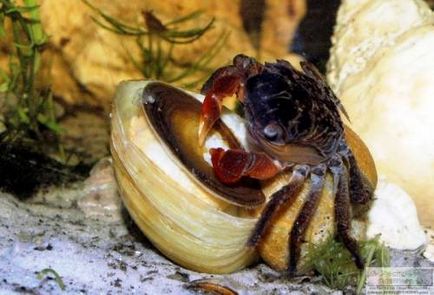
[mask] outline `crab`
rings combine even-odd
[[[250,57],[241,54],[234,57],[232,65],[220,68],[212,74],[202,88],[202,92],[205,96],[202,106],[199,127],[199,144],[203,145],[210,131],[220,117],[224,99],[235,95],[243,109],[246,124],[248,148],[244,149],[233,149],[213,148],[209,150],[214,173],[221,183],[230,186],[246,178],[261,180],[269,179],[285,171],[291,173],[290,182],[271,195],[259,217],[247,243],[249,247],[256,247],[264,237],[275,213],[286,203],[291,201],[301,190],[305,181],[310,179],[311,184],[308,196],[289,233],[289,242],[288,272],[292,275],[296,274],[297,262],[300,257],[300,246],[310,220],[315,213],[327,172],[333,175],[335,218],[337,235],[350,252],[357,267],[362,269],[364,265],[357,241],[351,234],[352,205],[365,205],[372,199],[373,188],[361,173],[356,160],[344,137],[344,124],[340,113],[349,118],[339,100],[313,65],[307,62],[300,62],[302,70],[298,70],[285,60],[262,64]],[[246,202],[238,205],[246,207]]]

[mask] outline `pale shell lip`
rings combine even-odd
[[[427,241],[425,234],[419,222],[415,205],[409,195],[401,188],[395,184],[389,182],[383,177],[381,177],[375,192],[376,198],[368,215],[369,221],[367,232],[367,237],[372,238],[379,234],[381,235],[380,238],[386,245],[392,248],[406,250],[413,250],[424,246]]]

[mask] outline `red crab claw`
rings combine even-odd
[[[241,83],[241,76],[235,71],[230,71],[234,73],[228,73],[223,71],[219,77],[216,77],[210,90],[206,92],[206,96],[202,105],[202,108],[199,126],[199,145],[202,146],[205,140],[207,135],[212,128],[215,123],[220,117],[222,105],[224,98],[231,96],[238,93]]]
[[[230,149],[225,151],[223,148],[212,148],[210,151],[214,172],[220,181],[225,184],[232,184],[240,180],[244,176],[256,179],[263,180],[268,179],[274,176],[282,170],[282,167],[277,163],[272,160],[269,156],[264,153],[247,152],[243,150]]]
[[[241,54],[240,54],[233,58],[233,65],[223,67],[214,72],[212,75],[204,85],[201,92],[206,95],[202,106],[202,110],[199,128],[199,143],[202,147],[207,135],[220,116],[223,101],[225,97],[229,97],[235,94],[238,100],[243,102],[245,93],[244,85],[248,78],[262,71],[263,66],[254,59]]]

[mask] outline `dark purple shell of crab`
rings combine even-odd
[[[303,72],[294,69],[287,61],[279,61],[275,63],[266,63],[262,72],[249,78],[246,83],[246,89],[244,105],[246,118],[249,123],[248,128],[251,136],[258,146],[265,147],[264,150],[279,160],[289,161],[315,163],[325,160],[335,153],[339,142],[343,135],[343,125],[339,112],[339,102],[331,90],[312,66],[303,64]]]

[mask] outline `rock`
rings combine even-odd
[[[85,213],[86,217],[95,217],[104,216],[107,218],[112,218],[119,221],[122,217],[122,206],[112,166],[111,158],[103,158],[93,167],[89,177],[85,182],[85,186],[84,190],[86,195],[80,199],[79,199],[77,204],[80,209]]]
[[[413,250],[424,246],[428,242],[424,232],[419,222],[415,205],[410,197],[403,189],[396,185],[388,182],[384,178],[380,178],[375,194],[375,199],[368,214],[369,224],[367,231],[368,238],[373,238],[380,233],[380,240],[391,248]]]
[[[383,50],[394,45],[398,37],[405,32],[414,28],[434,22],[433,14],[424,1],[418,0],[387,0],[379,1],[367,0],[357,1],[347,0],[342,2],[339,10],[332,40],[333,46],[328,64],[328,71],[327,76],[328,82],[339,95],[347,78],[363,70],[367,63],[379,50]]]
[[[434,134],[430,129],[434,124],[434,118],[429,110],[433,110],[434,81],[432,73],[434,66],[434,55],[431,49],[434,45],[434,15],[426,3],[418,0],[380,1],[355,1],[347,0],[340,9],[329,66],[328,79],[339,96],[351,119],[351,126],[369,147],[379,172],[408,192],[415,202],[421,222],[426,226],[434,226],[434,186]]]
[[[142,74],[135,66],[129,56],[130,55],[140,60],[140,51],[136,44],[135,38],[121,37],[100,27],[91,19],[97,15],[82,1],[56,0],[41,0],[41,17],[45,31],[50,37],[50,44],[45,53],[45,58],[51,65],[52,86],[55,94],[69,104],[86,104],[102,106],[108,112],[115,85],[123,80],[144,78]],[[108,14],[126,23],[144,26],[142,11],[153,10],[163,23],[198,10],[203,11],[203,16],[186,24],[186,28],[203,26],[214,17],[215,21],[212,29],[194,43],[175,47],[173,54],[176,59],[188,64],[211,49],[215,41],[222,37],[222,31],[230,32],[224,47],[213,60],[208,68],[213,69],[228,63],[238,52],[255,56],[256,52],[247,34],[242,28],[242,22],[239,11],[239,1],[226,0],[222,1],[178,1],[174,0],[164,1],[152,1],[130,0],[127,5],[121,1],[113,1],[91,0],[92,4]],[[283,58],[286,54],[296,26],[305,12],[305,0],[285,1],[267,0],[264,13],[264,20],[262,24],[262,38],[259,43],[262,58],[268,60],[272,58]],[[205,76],[202,72],[192,76],[190,81]]]
[[[428,243],[426,248],[423,254],[425,258],[426,258],[433,263],[434,263],[434,230],[430,229],[427,229],[426,232]]]

